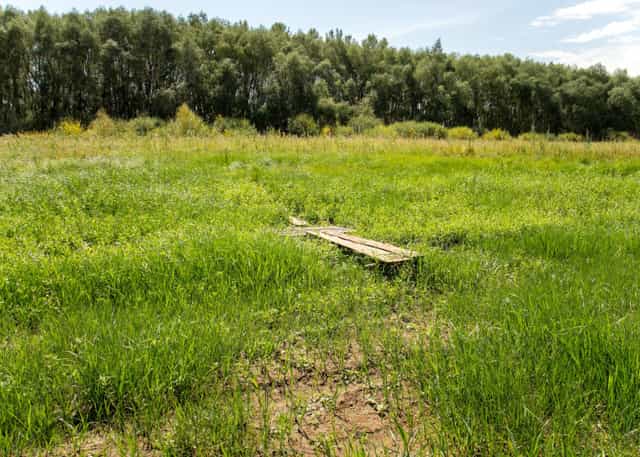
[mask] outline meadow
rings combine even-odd
[[[637,143],[588,143],[421,139],[252,136],[157,137],[32,134],[0,138],[0,455],[469,455],[638,455],[640,442],[640,149]],[[284,236],[290,214],[312,221],[353,227],[359,235],[423,252],[419,262],[390,272],[318,240]]]

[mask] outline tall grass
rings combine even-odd
[[[638,257],[640,250],[639,198],[640,156],[634,143],[582,143],[543,141],[427,140],[364,138],[196,135],[187,137],[34,134],[0,139],[0,378],[0,454],[9,455],[40,447],[52,447],[84,431],[108,426],[120,431],[131,425],[144,437],[168,430],[168,437],[154,443],[167,454],[239,455],[263,452],[271,435],[255,432],[254,383],[240,367],[271,359],[287,342],[298,339],[333,356],[355,338],[367,349],[367,363],[390,379],[389,392],[406,385],[413,396],[412,407],[427,414],[416,419],[415,428],[436,424],[435,432],[423,436],[425,448],[464,455],[633,454],[638,445],[640,373]],[[315,222],[352,226],[361,234],[412,248],[426,254],[418,265],[392,278],[323,243],[281,236],[291,213]],[[388,325],[392,317],[428,314],[432,317],[415,340],[401,339]]]

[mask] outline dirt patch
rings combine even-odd
[[[150,444],[142,438],[138,437],[134,437],[129,433],[125,434],[106,430],[94,430],[88,433],[75,437],[71,440],[59,446],[49,450],[42,450],[24,455],[31,457],[120,457],[125,456],[152,457],[159,457],[161,454],[157,451],[152,450]]]
[[[247,360],[239,363],[240,381],[250,392],[253,414],[249,432],[257,438],[259,456],[362,456],[431,455],[428,444],[435,435],[436,423],[413,384],[385,365],[385,360],[417,345],[424,347],[432,337],[448,340],[448,328],[442,325],[434,332],[435,314],[428,312],[423,314],[416,313],[392,314],[373,324],[385,329],[388,346],[383,338],[372,341],[376,346],[364,352],[355,338],[350,342],[331,348],[332,353],[318,352],[300,335],[283,346],[272,359],[257,364]],[[149,457],[161,455],[148,440],[138,438],[132,430],[118,431],[95,430],[75,438],[55,449],[30,455],[46,457],[72,456],[95,457],[112,457],[130,455]],[[174,425],[168,416],[167,422],[158,433],[163,438],[171,437]]]
[[[345,386],[334,386],[304,392],[304,388],[291,391],[288,398],[283,397],[275,399],[270,409],[272,417],[271,432],[282,436],[282,430],[277,427],[286,421],[293,421],[294,426],[286,439],[280,441],[284,448],[302,455],[312,455],[331,452],[339,454],[359,448],[382,451],[386,449],[396,448],[398,444],[392,432],[392,428],[384,410],[384,403],[377,397],[375,389],[357,383]],[[296,412],[296,408],[299,404],[303,407]]]
[[[404,383],[391,384],[377,369],[368,367],[360,347],[354,341],[342,359],[291,365],[291,361],[309,360],[308,353],[300,348],[292,347],[283,349],[273,365],[263,368],[258,376],[260,390],[253,402],[257,406],[255,426],[258,433],[268,433],[274,449],[262,449],[262,454],[300,455],[304,456],[327,455],[398,455],[420,445],[409,438],[415,434],[411,429],[419,410],[415,403],[417,398]]]

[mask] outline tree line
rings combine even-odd
[[[444,52],[440,41],[423,49],[395,48],[372,34],[361,42],[337,30],[322,36],[315,30],[292,32],[282,23],[252,29],[246,22],[233,23],[196,14],[177,18],[168,13],[152,10],[99,9],[91,12],[54,15],[43,9],[28,12],[0,7],[0,133],[50,128],[66,117],[89,123],[101,108],[115,118],[128,119],[143,115],[169,119],[183,102],[209,122],[219,116],[249,119],[259,130],[274,129],[286,131],[291,118],[306,113],[322,125],[341,125],[358,116],[375,116],[387,123],[409,120],[435,122],[445,126],[469,126],[480,132],[500,127],[514,134],[525,132],[559,133],[571,131],[599,139],[612,130],[640,133],[640,78],[633,78],[621,71],[611,74],[600,64],[586,69],[524,60],[508,54],[500,56],[458,55]]]

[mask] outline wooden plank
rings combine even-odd
[[[330,226],[326,227],[292,227],[282,233],[287,235],[294,236],[306,236],[310,234],[310,232],[325,231],[336,233],[346,233],[352,231],[351,229],[343,227]]]
[[[295,226],[298,227],[305,227],[309,225],[306,221],[296,217],[292,216],[290,216],[289,219],[290,223]]]
[[[421,255],[416,252],[397,247],[396,246],[367,239],[343,233],[336,235],[343,239],[376,248],[393,253],[410,258],[417,257]]]
[[[381,262],[390,264],[395,263],[400,263],[408,261],[416,257],[415,253],[411,253],[412,255],[403,254],[371,245],[374,243],[382,245],[382,243],[374,242],[357,237],[350,239],[340,232],[322,231],[309,230],[307,233],[335,244],[349,249],[357,253],[371,257]],[[358,240],[364,240],[366,243],[359,242]],[[393,247],[394,251],[400,249]]]
[[[327,227],[312,227],[304,220],[293,216],[288,219],[294,227],[288,232],[293,235],[309,235],[317,237],[351,250],[357,253],[365,255],[384,263],[400,263],[408,261],[420,256],[419,253],[397,247],[392,245],[347,234],[351,229],[340,227],[331,226]]]
[[[345,227],[333,226],[309,226],[308,222],[302,219],[290,215],[289,219],[290,223],[294,226],[291,230],[297,234],[306,234],[306,232],[311,230],[314,231],[324,230],[326,231],[345,232],[349,232],[353,230]]]
[[[337,226],[315,226],[311,227],[299,227],[295,229],[300,230],[306,232],[315,232],[319,231],[330,232],[335,232],[344,233],[351,232],[354,230],[349,228]]]

